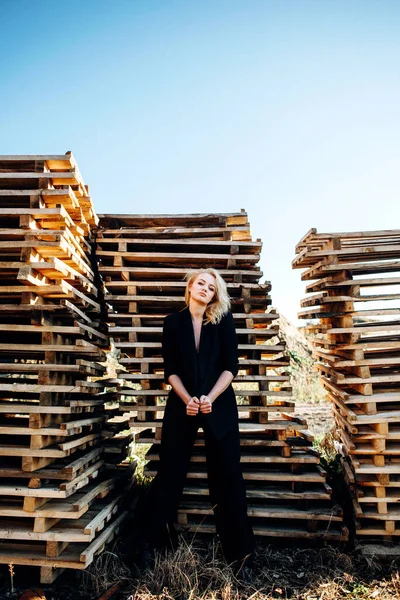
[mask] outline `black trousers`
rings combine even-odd
[[[238,427],[230,431],[219,441],[208,428],[206,419],[201,414],[195,417],[187,416],[183,418],[169,417],[166,413],[163,424],[160,453],[160,464],[158,473],[153,481],[146,501],[145,520],[146,537],[149,544],[157,547],[167,524],[175,519],[181,498],[192,451],[199,427],[203,427],[204,432],[210,500],[214,511],[217,532],[220,538],[225,557],[228,562],[239,561],[254,550],[254,536],[247,513],[246,492],[240,464],[240,441]]]

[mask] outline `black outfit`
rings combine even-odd
[[[230,384],[227,389],[217,397],[213,404],[211,413],[188,417],[185,404],[172,389],[167,400],[163,424],[160,453],[160,467],[151,487],[147,505],[148,515],[148,539],[152,545],[156,545],[163,527],[174,519],[181,498],[193,446],[199,426],[204,429],[209,490],[216,521],[216,525],[226,559],[229,563],[241,559],[254,550],[254,538],[247,514],[246,493],[240,465],[240,446],[237,407],[233,388]],[[165,381],[173,374],[178,375],[189,394],[198,398],[209,393],[223,371],[228,370],[235,376],[238,371],[237,341],[232,314],[228,312],[217,325],[210,323],[202,326],[199,351],[196,350],[193,326],[189,309],[185,308],[180,312],[167,316],[164,321],[163,336],[163,349]]]

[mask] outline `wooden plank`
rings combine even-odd
[[[80,558],[81,562],[86,565],[90,564],[93,559],[94,554],[99,551],[102,547],[114,537],[119,530],[128,513],[126,511],[120,515],[112,524],[108,526],[106,530],[95,539],[85,551],[81,553]]]
[[[308,508],[304,510],[292,507],[278,506],[258,506],[249,504],[248,507],[248,513],[250,517],[254,517],[278,519],[282,519],[319,520],[335,522],[342,522],[342,517],[338,507],[330,509],[324,508],[312,509]],[[206,508],[200,503],[190,502],[186,502],[180,506],[178,513],[182,513],[207,515],[212,513],[212,509],[210,506]]]

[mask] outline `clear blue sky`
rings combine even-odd
[[[167,213],[248,211],[254,238],[261,237],[264,243],[261,265],[266,278],[272,281],[273,304],[294,320],[304,288],[299,271],[290,270],[295,244],[311,226],[323,231],[399,228],[400,132],[400,2],[387,0],[70,0],[66,3],[42,0],[1,0],[0,25],[1,88],[0,101],[0,154],[74,152],[83,175],[90,187],[97,212]]]

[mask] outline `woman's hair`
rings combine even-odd
[[[199,275],[206,273],[212,275],[215,279],[215,293],[212,301],[208,304],[205,312],[206,318],[206,324],[210,322],[216,325],[226,313],[227,314],[230,308],[230,298],[227,291],[226,283],[219,273],[214,268],[200,268],[202,269],[192,270],[187,273],[185,277],[187,284],[185,291],[185,301],[188,306],[191,298],[190,297],[189,287]]]

